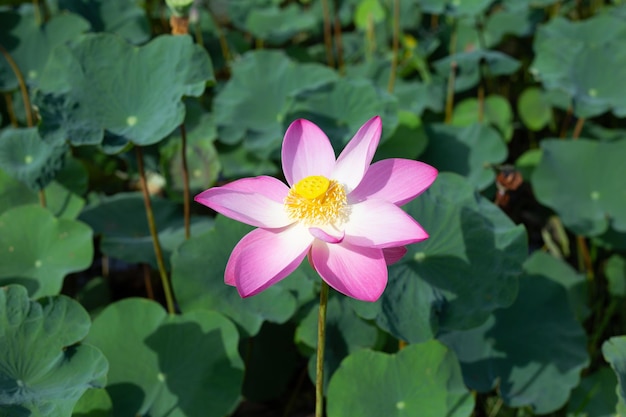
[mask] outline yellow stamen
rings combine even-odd
[[[334,180],[330,180],[323,176],[310,176],[302,179],[292,187],[284,201],[286,210],[291,218],[302,222],[308,226],[321,226],[331,224],[343,223],[346,219],[347,215],[347,204],[346,193],[344,187]]]

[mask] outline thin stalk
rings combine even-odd
[[[478,119],[479,123],[482,123],[484,118],[485,95],[485,90],[482,81],[482,79],[478,87],[478,94],[477,98],[478,102]]]
[[[8,62],[18,81],[24,104],[28,127],[32,127],[34,124],[30,100],[25,82],[22,73],[13,59],[6,49],[0,44],[0,52]]]
[[[144,169],[143,156],[141,147],[135,146],[137,162],[143,196],[146,215],[153,243],[154,250],[166,301],[167,309],[170,314],[175,314],[175,309],[172,292],[168,278],[161,246],[159,240],[153,212]]]
[[[452,119],[452,114],[454,106],[454,90],[455,80],[457,68],[457,63],[453,60],[450,64],[450,72],[448,80],[446,99],[445,116],[445,123],[449,125]],[[455,55],[456,45],[456,39],[457,35],[456,24],[451,34],[449,50],[451,55]]]
[[[583,126],[585,122],[585,118],[578,118],[578,119],[575,125],[573,133],[573,138],[575,141],[579,137],[582,130]]]
[[[36,25],[40,25],[42,22],[41,13],[40,9],[39,0],[33,0],[34,15],[35,19]]]
[[[334,34],[337,52],[337,60],[338,70],[341,75],[344,75],[345,71],[345,65],[343,57],[342,38],[341,21],[340,23],[338,8],[338,0],[335,0],[334,5],[335,3]]]
[[[182,143],[181,155],[182,163],[183,187],[184,211],[184,216],[185,238],[189,239],[191,235],[190,232],[190,199],[189,176],[188,166],[187,159],[187,143],[186,130],[184,124],[185,123],[181,123],[180,128]]]
[[[318,318],[318,334],[317,347],[316,370],[316,392],[315,417],[323,417],[324,413],[324,393],[323,389],[324,381],[324,359],[326,318],[329,288],[328,284],[322,280]]]
[[[18,123],[17,118],[14,111],[13,105],[13,101],[10,93],[6,92],[5,91],[4,96],[7,110],[11,124],[14,127],[18,127]]]
[[[387,89],[389,93],[393,93],[398,63],[399,35],[399,31],[400,9],[399,0],[394,0],[393,5],[393,27],[392,50],[392,58],[390,75],[388,83]]]
[[[215,29],[217,33],[219,41],[222,54],[226,64],[228,64],[231,60],[231,55],[226,38],[218,20],[209,6],[207,4],[207,9],[210,16],[213,21]]]
[[[328,66],[335,67],[334,57],[333,55],[332,38],[331,27],[330,12],[328,2],[328,0],[321,0],[323,12],[324,28],[323,32],[324,34],[324,41]]]
[[[150,268],[148,264],[144,263],[142,265],[143,272],[144,284],[146,290],[146,294],[149,299],[154,300],[155,300],[153,288],[151,279]]]
[[[47,206],[47,202],[45,192],[46,191],[42,188],[43,189],[39,189],[38,193],[39,201],[40,205],[44,208],[48,207]]]
[[[567,128],[569,127],[569,123],[571,119],[573,113],[573,109],[571,105],[570,105],[567,110],[566,114],[562,122],[561,129],[559,134],[559,138],[564,139],[567,133]]]

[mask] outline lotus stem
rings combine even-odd
[[[329,288],[328,284],[323,279],[320,294],[320,300],[318,318],[318,334],[317,347],[316,370],[316,392],[315,417],[323,417],[324,413],[324,362],[326,318]]]
[[[27,126],[31,128],[34,124],[30,100],[25,82],[22,74],[19,68],[7,50],[0,44],[0,52],[8,62],[18,81],[19,86],[22,96],[24,104],[27,122]]]
[[[140,146],[135,146],[139,174],[144,201],[146,216],[153,244],[155,255],[165,297],[166,300],[167,310],[169,314],[175,314],[175,308],[173,298],[162,251],[158,236],[157,229],[151,204],[146,177],[145,174],[142,151]]]
[[[321,0],[323,12],[324,28],[323,32],[324,34],[324,41],[326,52],[327,62],[328,66],[333,67],[335,66],[332,43],[331,23],[330,18],[330,12],[328,2],[328,0]]]
[[[400,9],[399,0],[394,0],[393,5],[393,28],[392,51],[392,58],[390,74],[387,89],[389,93],[393,93],[398,63],[399,35],[399,31]]]
[[[190,196],[189,175],[187,159],[187,144],[186,131],[185,126],[183,121],[180,126],[181,137],[182,143],[181,156],[182,164],[183,186],[184,222],[185,232],[185,238],[189,239],[191,235],[190,230]]]

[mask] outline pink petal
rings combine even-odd
[[[310,258],[315,269],[326,282],[337,291],[353,298],[365,301],[376,301],[385,289],[387,281],[387,269],[384,257],[381,249],[359,247],[344,243],[332,245],[316,240],[313,244]]]
[[[400,208],[392,203],[382,200],[367,200],[351,206],[349,221],[345,226],[345,242],[360,246],[383,248],[401,246],[425,240],[429,236],[416,221]]]
[[[273,177],[267,176],[259,176],[246,178],[233,181],[221,187],[227,189],[251,193],[259,193],[273,200],[282,204],[289,191],[289,187],[279,180]]]
[[[343,240],[345,236],[345,232],[343,230],[339,231],[332,228],[326,227],[312,227],[308,229],[312,236],[325,242],[333,244],[339,243]]]
[[[356,202],[371,198],[376,198],[389,201],[397,205],[402,205],[416,197],[428,188],[436,179],[438,172],[434,167],[421,162],[405,159],[385,159],[371,165],[359,185],[348,197],[351,202]]]
[[[379,142],[382,129],[382,124],[379,116],[375,116],[364,124],[346,146],[338,158],[334,169],[331,178],[336,180],[345,186],[348,193],[358,186],[366,172],[371,162]]]
[[[293,223],[284,208],[284,204],[275,200],[282,191],[277,184],[262,178],[258,179],[249,178],[232,182],[224,186],[211,188],[195,196],[194,200],[230,218],[256,227],[273,228],[280,228]],[[260,185],[255,191],[251,191],[254,184]],[[283,183],[284,192],[283,199],[287,192],[287,188]],[[264,187],[271,184],[268,188]]]
[[[248,297],[258,293],[286,277],[297,268],[306,255],[314,239],[305,228],[298,225],[279,230],[255,229],[243,238],[234,249],[228,262],[225,274],[225,282],[230,283],[234,282],[241,297]]]
[[[308,176],[315,175],[321,175],[329,178],[335,164],[335,154],[329,140],[324,132],[312,122],[302,119],[298,119],[290,125],[285,134],[282,147],[282,165],[286,180],[292,186],[300,180]]]
[[[391,265],[399,261],[407,252],[407,248],[403,246],[398,247],[384,248],[383,250],[383,254],[387,265]]]

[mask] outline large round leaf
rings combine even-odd
[[[298,297],[306,299],[313,290],[313,281],[309,277],[306,269],[302,267],[297,270],[288,278],[253,297],[242,299],[235,288],[224,284],[224,272],[227,261],[234,246],[252,228],[248,226],[218,215],[214,228],[207,233],[193,237],[181,245],[172,257],[172,279],[175,293],[182,311],[186,312],[209,308],[214,309],[226,315],[234,321],[249,335],[255,335],[265,320],[282,324],[293,315],[297,307],[298,299],[292,292],[297,293]]]
[[[336,73],[327,67],[317,64],[302,64],[292,61],[279,51],[253,51],[246,54],[233,65],[231,79],[217,95],[214,102],[215,116],[220,141],[227,144],[236,144],[243,140],[246,148],[267,157],[279,148],[285,130],[284,121],[296,95],[319,88],[337,79]],[[259,74],[263,75],[261,80]]]
[[[377,324],[397,337],[412,342],[419,342],[431,339],[442,329],[468,329],[482,324],[495,309],[508,306],[514,301],[517,291],[517,279],[527,252],[526,234],[523,226],[515,226],[501,210],[475,192],[467,182],[457,175],[441,173],[435,183],[424,193],[403,208],[420,223],[431,236],[425,241],[408,247],[409,251],[403,259],[389,268],[389,283],[381,298],[375,303],[353,302],[357,312],[367,318],[376,318]]]
[[[86,269],[91,263],[93,256],[92,230],[84,223],[68,219],[57,219],[47,210],[37,205],[26,205],[7,210],[0,217],[0,284],[19,283],[27,287],[32,298],[58,294],[61,289],[64,277],[69,273]]]
[[[590,236],[598,235],[608,230],[610,224],[615,230],[622,232],[626,231],[626,193],[622,177],[614,168],[621,166],[626,158],[626,139],[610,142],[598,142],[582,139],[574,141],[550,140],[541,141],[543,156],[532,176],[533,189],[538,200],[556,211],[560,216],[564,224],[578,234]]]
[[[84,35],[74,43],[55,49],[48,62],[40,81],[40,90],[37,99],[42,121],[39,127],[40,133],[45,140],[59,142],[68,139],[73,145],[102,144],[109,150],[119,150],[129,142],[139,145],[153,144],[164,138],[183,121],[185,109],[180,97],[185,95],[198,96],[204,91],[205,83],[213,79],[211,64],[206,51],[186,36],[160,36],[142,47],[135,47],[125,42],[116,35],[106,34]]]
[[[157,263],[152,240],[146,216],[144,202],[141,193],[119,193],[111,197],[107,197],[85,208],[79,217],[93,228],[95,234],[101,235],[100,250],[108,256],[131,263],[148,263],[157,269]],[[179,205],[171,201],[154,197],[151,201],[154,218],[166,264],[169,263],[169,255],[185,240],[184,223],[182,209]],[[191,234],[200,234],[209,230],[212,224],[209,219],[197,217],[191,217]]]
[[[579,384],[581,370],[588,365],[585,331],[576,319],[565,289],[558,281],[559,277],[550,275],[559,269],[554,268],[553,263],[562,262],[545,255],[533,255],[525,265],[525,273],[520,279],[519,296],[511,307],[495,311],[488,321],[478,328],[444,334],[439,338],[456,352],[460,360],[465,382],[470,388],[483,392],[491,391],[499,382],[499,392],[505,403],[512,407],[531,406],[536,414],[544,414],[558,409],[566,403],[572,389]]]
[[[90,320],[88,314],[78,303],[68,297],[62,296],[48,299],[42,304],[29,300],[26,289],[18,284],[0,288],[0,369],[0,416],[28,416],[69,417],[76,402],[88,388],[104,386],[108,367],[106,359],[99,350],[89,345],[78,344],[90,330]]]
[[[243,375],[243,364],[237,350],[238,336],[235,326],[220,314],[212,311],[197,311],[179,316],[168,315],[162,307],[155,302],[143,299],[126,299],[109,306],[95,319],[87,340],[102,350],[110,361],[107,390],[113,402],[113,414],[122,416],[149,415],[155,417],[190,417],[221,416],[230,413],[238,401]]]
[[[54,178],[57,173],[62,167],[67,149],[65,144],[56,145],[42,141],[36,128],[26,129],[6,129],[0,133],[0,168],[15,178],[26,184],[30,189],[39,190],[46,187]]]
[[[59,0],[59,8],[75,13],[82,16],[90,22],[93,31],[98,32],[110,32],[115,33],[135,44],[140,44],[147,41],[150,37],[150,32],[147,18],[144,10],[140,5],[140,1],[118,0],[109,0],[105,1],[91,0]]]
[[[603,355],[606,361],[609,362],[617,377],[618,383],[616,390],[618,397],[618,410],[626,411],[626,336],[617,336],[606,341],[602,346]]]
[[[398,124],[397,107],[397,99],[383,90],[375,86],[372,81],[359,78],[342,78],[330,85],[322,91],[313,92],[299,99],[292,109],[289,119],[302,118],[312,120],[326,133],[338,154],[363,124],[370,118],[379,114],[384,122],[383,140],[393,133]]]
[[[426,125],[426,132],[429,139],[429,144],[421,158],[442,171],[451,171],[465,176],[476,189],[484,189],[493,183],[495,175],[492,165],[503,162],[507,154],[507,147],[496,130],[484,124],[475,123],[465,127],[452,126],[443,124],[434,124]]]
[[[45,188],[44,192],[46,199],[46,208],[52,212],[56,217],[75,219],[78,215],[84,205],[84,200],[70,191],[58,182],[54,181]],[[38,193],[32,190],[20,181],[16,180],[0,169],[0,214],[5,211],[20,205],[33,204],[37,204],[39,201]]]
[[[616,405],[618,399],[615,390],[617,379],[615,375],[608,366],[603,366],[592,374],[583,377],[579,386],[574,389],[567,407],[568,411],[567,417],[615,417]]]
[[[328,403],[327,408],[329,417],[398,417],[405,416],[438,417],[443,416],[454,417],[471,416],[474,405],[474,399],[463,384],[458,362],[453,352],[436,341],[431,341],[423,344],[410,345],[394,355],[366,350],[358,351],[344,360],[330,382],[328,390]]]
[[[507,99],[502,96],[496,95],[491,95],[486,97],[481,104],[476,98],[469,98],[462,101],[455,107],[453,115],[452,124],[458,126],[467,126],[476,123],[484,122],[494,126],[507,142],[511,140],[513,133],[513,115],[511,107]]]
[[[69,13],[54,16],[48,21],[41,25],[37,23],[32,7],[23,7],[18,11],[0,10],[0,25],[3,29],[0,33],[0,44],[4,47],[14,60],[23,76],[27,85],[32,86],[36,84],[53,48],[75,38],[89,29],[89,23],[80,17]],[[13,71],[3,57],[0,61],[0,91],[12,90],[18,88],[18,82]]]
[[[623,41],[626,31],[622,18],[607,12],[582,21],[574,22],[561,18],[555,18],[538,30],[534,43],[536,54],[530,70],[544,85],[547,89],[564,91],[573,99],[574,111],[578,117],[592,117],[610,110],[620,117],[626,115],[626,88],[619,71],[607,70],[626,66],[626,46]]]

